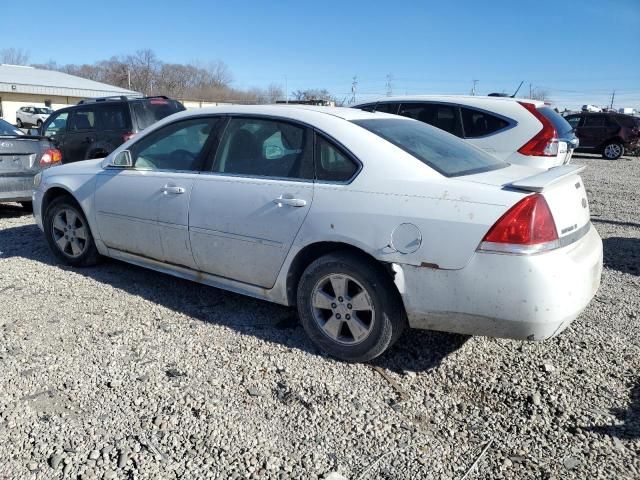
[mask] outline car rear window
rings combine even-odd
[[[0,120],[0,135],[8,135],[12,136],[19,135],[23,135],[23,132],[7,122],[1,119]]]
[[[175,100],[162,98],[151,98],[147,99],[137,100],[131,103],[132,109],[137,121],[138,128],[142,130],[156,122],[174,113],[185,110],[185,107],[179,102]]]
[[[547,106],[538,107],[538,111],[550,121],[560,136],[570,133],[574,128],[558,113],[552,108]]]
[[[443,175],[451,177],[474,174],[506,167],[508,164],[494,157],[456,137],[441,130],[418,121],[406,119],[370,119],[366,120],[353,120],[354,123],[379,136],[412,155],[419,160]]]
[[[627,128],[635,128],[637,127],[640,120],[629,117],[623,115],[619,115],[615,117],[620,125]]]

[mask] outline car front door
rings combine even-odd
[[[95,192],[95,210],[100,237],[107,247],[120,251],[134,254],[189,268],[195,268],[188,232],[189,200],[195,180],[199,174],[211,132],[221,119],[217,117],[200,117],[174,122],[142,138],[129,149],[133,164],[132,168],[107,168],[98,177]]]
[[[313,132],[309,127],[278,119],[255,117],[231,117],[220,140],[211,171],[203,174],[197,179],[191,196],[189,226],[191,245],[196,263],[200,270],[215,275],[266,288],[272,287],[288,252],[310,208],[313,198]]]
[[[63,157],[68,162],[73,162],[92,158],[92,149],[96,139],[95,108],[88,105],[88,107],[79,108],[72,111],[68,124],[64,142]]]

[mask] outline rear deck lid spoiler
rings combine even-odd
[[[585,166],[567,165],[562,165],[550,169],[541,173],[518,180],[514,182],[509,183],[504,187],[513,188],[534,192],[541,192],[546,188],[558,182],[571,175],[578,174],[586,168]]]

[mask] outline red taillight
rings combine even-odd
[[[45,149],[39,161],[39,165],[42,167],[46,167],[61,163],[62,159],[62,153],[57,149],[53,148]]]
[[[134,132],[128,132],[124,134],[123,133],[122,140],[123,138],[123,142],[125,142],[131,139],[132,138],[136,135]]]
[[[524,102],[517,102],[538,119],[542,124],[542,129],[532,138],[518,150],[519,153],[530,156],[556,156],[558,153],[558,134],[556,129],[553,125],[543,114],[539,112],[535,104]]]
[[[503,253],[529,254],[557,248],[559,245],[557,232],[553,216],[545,199],[541,194],[533,194],[523,199],[506,212],[490,229],[479,246],[479,250],[502,252]]]

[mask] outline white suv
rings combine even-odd
[[[504,97],[492,97],[444,95],[430,96],[412,96],[384,97],[376,101],[358,104],[353,107],[373,112],[391,113],[416,119],[437,127],[466,140],[470,143],[509,163],[525,165],[545,169],[569,163],[574,149],[578,146],[578,142],[569,123],[554,110],[542,101]]]
[[[53,112],[52,108],[46,107],[24,106],[16,111],[16,122],[18,127],[21,128],[28,126],[34,126],[40,128],[44,122]]]

